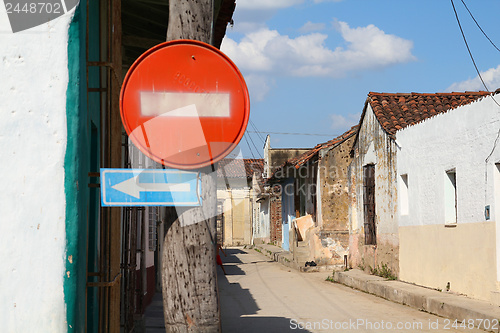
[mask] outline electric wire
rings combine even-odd
[[[467,49],[475,69],[483,85],[488,92],[490,92],[489,91],[481,75],[471,51],[466,38],[461,24],[458,15],[457,11],[454,4],[453,0],[451,0],[451,2],[455,15],[460,30]]]
[[[255,130],[252,132],[254,132],[258,135],[259,139],[263,142],[264,145],[265,143],[265,138],[262,136],[260,130],[259,132],[256,126],[250,118],[249,120],[251,127]]]
[[[255,156],[254,156],[252,148],[251,148],[247,138],[247,136],[245,133],[244,138],[245,140],[249,149],[250,153],[253,158],[254,160],[255,158]]]
[[[279,132],[272,132],[254,131],[248,131],[246,132],[255,133],[264,133],[268,134],[285,135],[296,135],[315,136],[323,136],[334,137],[334,135],[330,134],[324,134],[306,133],[297,133]]]
[[[254,147],[256,151],[258,156],[261,158],[263,158],[262,154],[260,154],[260,151],[256,146],[253,140],[249,134],[248,137],[252,143],[252,144]]]
[[[456,9],[453,0],[451,0],[451,2],[455,15],[461,34],[467,49],[472,62],[480,80],[482,83],[485,89],[491,95],[489,95],[497,105],[498,106],[500,107],[500,104],[495,100],[483,79],[479,70],[476,63],[469,46],[464,32]],[[500,130],[499,132],[499,137],[500,135]],[[498,141],[498,136],[497,139]]]
[[[466,9],[477,26],[483,34],[493,46],[496,50],[500,52],[500,50],[493,42],[484,31],[479,24],[467,6],[464,1],[465,0],[461,0],[461,1]]]

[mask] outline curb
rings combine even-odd
[[[369,275],[359,270],[354,269],[347,272],[334,272],[333,279],[336,282],[394,302],[449,319],[455,321],[468,323],[469,320],[473,320],[475,328],[479,328],[491,332],[499,332],[500,308],[484,301],[476,300],[453,294],[440,292],[438,291],[417,286],[400,281],[388,280],[377,276]]]
[[[285,266],[305,273],[326,272],[330,272],[344,269],[343,266],[335,265],[326,265],[310,266],[306,267],[301,265],[300,266],[294,261],[293,254],[278,247],[273,245],[260,244],[250,247],[256,251]]]
[[[269,245],[270,246],[264,245],[254,245],[252,248],[256,251],[285,266],[291,268],[298,270],[299,269],[293,260],[293,256],[290,252],[279,249],[275,249],[275,246]]]

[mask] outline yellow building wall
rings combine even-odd
[[[399,227],[400,275],[400,280],[436,289],[446,290],[449,282],[451,292],[463,294],[471,297],[496,303],[494,294],[499,291],[496,280],[496,231],[495,222],[457,224],[453,227],[446,227],[442,224],[438,225],[412,226]]]

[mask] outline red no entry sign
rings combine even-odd
[[[123,125],[133,143],[145,154],[154,160],[172,168],[191,169],[207,166],[220,160],[232,151],[242,138],[249,119],[249,95],[244,79],[239,71],[229,58],[217,49],[205,43],[189,40],[178,40],[160,44],[152,48],[139,57],[129,70],[123,83],[120,99],[120,108]]]

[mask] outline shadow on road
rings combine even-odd
[[[291,328],[291,318],[263,316],[257,316],[260,309],[254,298],[252,296],[249,289],[245,289],[241,287],[240,283],[234,281],[239,279],[239,275],[246,275],[245,271],[241,267],[267,261],[266,260],[243,263],[237,256],[247,254],[244,250],[236,249],[225,249],[226,257],[221,253],[221,256],[227,275],[224,275],[221,268],[217,266],[217,271],[220,305],[221,303],[221,318],[222,332],[236,332],[240,333],[267,332],[281,332],[296,331]],[[310,332],[305,329],[300,332]]]

